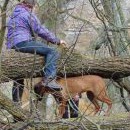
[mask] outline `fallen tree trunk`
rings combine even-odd
[[[86,117],[84,116],[80,118],[80,116],[77,120],[75,119],[70,119],[50,122],[48,121],[43,121],[33,120],[26,122],[19,122],[16,124],[10,124],[10,129],[12,128],[16,130],[21,130],[29,128],[31,130],[37,129],[40,130],[48,130],[52,129],[57,130],[66,130],[70,129],[79,130],[98,130],[129,130],[130,126],[130,120],[129,113],[124,113],[121,115],[113,115],[108,117],[100,116],[90,117]]]
[[[27,120],[28,114],[27,116],[27,112],[22,109],[14,104],[12,101],[13,100],[11,100],[0,91],[0,106],[1,106],[11,114],[18,120],[23,120],[21,121]]]
[[[84,74],[84,75],[93,74],[98,75],[105,78],[113,78],[113,79],[126,77],[130,75],[130,58],[128,57],[113,57],[102,59],[88,59],[87,57],[80,54],[76,52],[71,53],[65,51],[63,52],[58,64],[58,75],[63,77],[65,74],[69,77],[70,76],[78,76]],[[21,53],[12,51],[7,54],[2,56],[2,60],[1,65],[2,63],[1,70],[2,68],[1,80],[4,81],[8,79],[6,77],[13,79],[20,78],[25,78],[36,77],[41,76],[41,71],[43,67],[44,62],[43,57],[36,55]],[[65,72],[64,69],[63,68],[65,68]]]

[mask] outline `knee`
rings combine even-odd
[[[54,48],[52,48],[50,54],[52,54],[56,59],[60,58],[60,53]]]

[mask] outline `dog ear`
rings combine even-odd
[[[39,102],[40,101],[41,101],[43,96],[42,89],[42,87],[38,84],[37,83],[34,87],[34,91]]]

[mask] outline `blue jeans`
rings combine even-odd
[[[42,68],[44,68],[43,70],[43,74],[45,77],[46,78],[54,78],[56,75],[57,66],[56,68],[57,60],[58,60],[60,55],[59,54],[56,50],[55,48],[51,47],[50,47],[47,45],[41,42],[37,41],[24,41],[26,42],[21,42],[12,47],[12,49],[16,49],[14,50],[25,53],[29,53],[33,54],[35,53],[44,57],[45,59],[45,67]]]
[[[71,106],[69,103],[70,102],[67,102],[67,106],[65,108],[65,113],[64,113],[62,118],[66,119],[69,118],[69,112],[68,105],[70,109],[70,118],[74,118],[78,117],[78,111],[79,101],[80,100],[76,101],[72,99],[70,99]]]

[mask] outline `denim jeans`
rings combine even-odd
[[[51,47],[50,47],[47,45],[41,42],[37,41],[24,41],[26,42],[21,42],[12,47],[12,49],[16,49],[14,50],[25,53],[29,53],[33,54],[35,53],[44,57],[45,59],[45,67],[43,67],[43,74],[45,77],[46,78],[54,78],[56,75],[57,66],[56,66],[58,58],[59,58],[59,54],[56,50],[55,48]]]
[[[69,118],[69,108],[70,108],[70,118],[75,118],[78,117],[78,106],[79,106],[79,100],[76,101],[72,99],[70,99],[70,103],[72,104],[70,105],[69,102],[67,102],[67,106],[65,107],[65,113],[64,113],[62,118],[66,119]],[[70,107],[68,108],[68,107]]]

